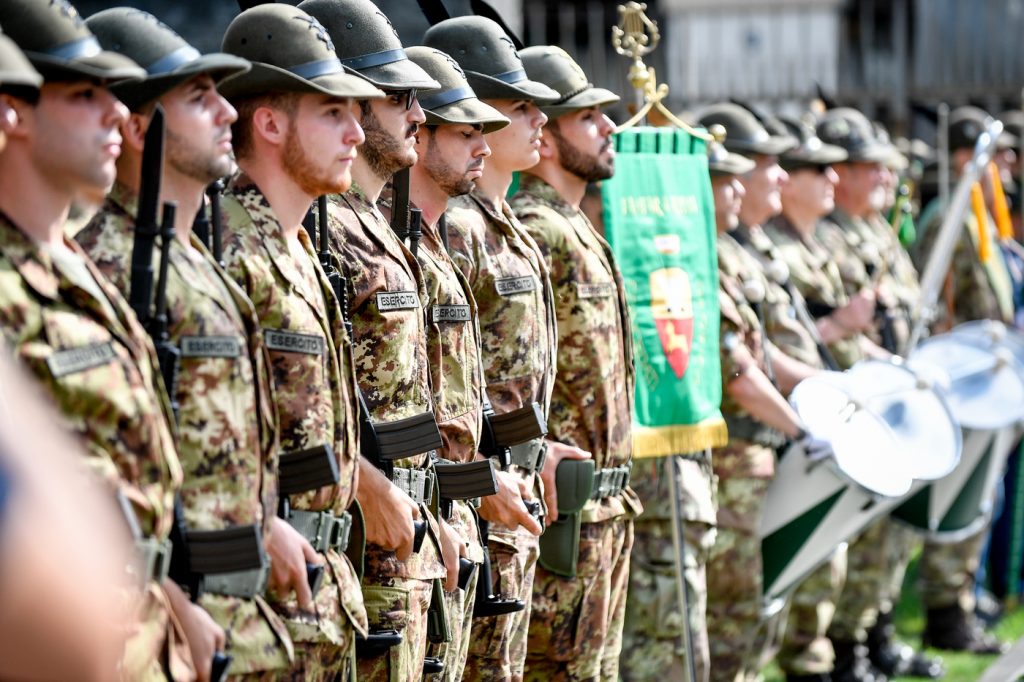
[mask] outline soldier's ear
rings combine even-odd
[[[552,125],[549,123],[543,127],[539,151],[541,160],[559,161],[559,155],[556,143],[554,137],[556,133],[552,132]]]
[[[252,133],[254,137],[262,139],[274,146],[282,146],[286,140],[289,127],[289,114],[281,109],[269,106],[260,106],[253,112],[252,121]]]
[[[0,133],[6,138],[16,136],[26,130],[26,118],[29,110],[33,108],[30,103],[12,94],[0,92]]]
[[[138,112],[131,112],[127,120],[122,124],[121,129],[123,140],[123,144],[127,147],[138,153],[142,152],[145,142],[145,134],[151,119],[151,115]]]

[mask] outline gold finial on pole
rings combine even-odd
[[[617,130],[623,130],[644,122],[649,112],[654,109],[672,124],[699,138],[710,141],[712,136],[692,128],[673,114],[662,102],[667,96],[669,90],[667,84],[658,84],[654,69],[644,63],[643,58],[652,52],[660,43],[660,33],[656,22],[646,15],[647,4],[631,0],[623,5],[618,6],[620,18],[618,25],[612,27],[611,43],[617,53],[633,60],[628,77],[635,93],[636,113]]]

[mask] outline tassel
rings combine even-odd
[[[998,166],[994,163],[990,163],[988,168],[993,189],[993,212],[1000,241],[1004,241],[1013,239],[1014,235],[1012,222],[1010,214],[1009,206],[999,174]]]
[[[972,186],[971,193],[971,204],[977,227],[977,248],[979,259],[982,263],[987,263],[991,256],[991,248],[985,203],[981,185],[976,183]]]

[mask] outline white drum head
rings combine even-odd
[[[867,410],[879,416],[892,430],[900,446],[900,456],[915,479],[935,480],[949,474],[960,460],[962,445],[961,430],[945,400],[927,381],[921,381],[909,368],[884,361],[868,360],[857,363],[844,376],[852,394]]]
[[[914,478],[908,459],[901,454],[901,449],[893,433],[884,421],[857,402],[846,376],[838,373],[826,373],[822,376],[806,379],[795,388],[790,397],[790,401],[809,431],[816,436],[831,441],[835,455],[834,465],[843,475],[869,492],[886,497],[898,497],[908,493]]]
[[[1024,379],[1011,352],[998,348],[987,335],[950,333],[928,339],[918,346],[908,360],[908,366],[924,375],[939,377],[936,388],[943,394],[956,421],[964,428],[980,430],[998,430],[1024,419]]]

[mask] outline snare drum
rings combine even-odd
[[[1024,344],[1017,333],[996,322],[983,321],[964,324],[947,334],[937,336],[920,343],[908,360],[908,365],[922,374],[934,376],[936,387],[944,396],[962,431],[963,448],[960,461],[950,474],[923,487],[892,513],[894,517],[926,533],[931,541],[956,542],[977,533],[988,521],[991,514],[995,488],[1001,476],[1010,450],[1020,437],[1024,410],[1024,367],[1018,358],[1024,358]]]
[[[780,458],[774,479],[768,490],[761,527],[765,604],[769,603],[787,594],[820,565],[827,561],[838,545],[854,538],[875,520],[889,511],[910,489],[913,479],[896,437],[884,421],[858,403],[844,377],[837,372],[801,381],[790,396],[790,401],[808,429],[817,436],[831,440],[835,456],[819,462],[810,462],[799,446],[793,445]]]

